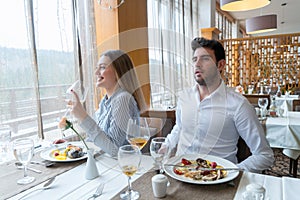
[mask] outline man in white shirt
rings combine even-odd
[[[250,149],[252,155],[237,165],[238,167],[248,171],[259,172],[270,167],[274,161],[274,155],[264,134],[263,129],[255,113],[253,106],[240,94],[234,91],[234,89],[227,87],[222,80],[221,73],[225,66],[225,52],[222,44],[215,40],[208,40],[204,38],[195,38],[192,42],[192,47],[194,54],[192,59],[193,63],[194,78],[197,84],[193,88],[183,91],[179,96],[176,111],[176,124],[171,132],[167,137],[168,145],[172,149],[177,147],[176,155],[195,153],[219,156],[232,162],[237,164],[237,144],[239,137],[243,138]]]

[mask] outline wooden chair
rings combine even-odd
[[[249,147],[247,145],[244,140],[240,137],[238,141],[237,147],[238,149],[236,157],[237,156],[238,163],[242,162],[244,160],[250,156],[252,155],[252,154]]]
[[[271,103],[271,99],[269,94],[261,94],[263,95],[257,94],[243,94],[243,96],[245,96],[250,103],[255,107],[258,107],[258,99],[261,98],[268,98],[268,104],[267,109],[269,109]]]
[[[298,163],[299,157],[296,159],[290,158],[289,171],[289,172],[292,176],[296,178],[297,177]],[[293,102],[292,106],[292,110],[295,111],[300,112],[300,99],[294,99]]]
[[[293,100],[292,109],[293,111],[297,111],[300,112],[300,99],[295,99]]]
[[[164,122],[163,119],[159,118],[144,117],[140,117],[141,119],[145,118],[147,120],[150,130],[150,137],[146,145],[143,147],[142,152],[143,153],[149,153],[150,151],[150,143],[152,138],[161,136],[162,134],[162,130],[164,126]]]

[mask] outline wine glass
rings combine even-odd
[[[66,91],[66,95],[67,109],[64,116],[66,116],[68,119],[69,120],[74,123],[77,123],[77,119],[71,114],[71,110],[73,105],[73,102],[76,101],[74,96],[72,92],[72,91],[76,92],[79,98],[79,100],[81,104],[85,103],[89,89],[88,87],[84,87],[81,83],[80,80],[76,80]]]
[[[150,137],[150,132],[148,123],[146,119],[147,118],[135,118],[133,119],[129,119],[127,127],[127,132],[126,136],[127,140],[131,145],[135,145],[139,147],[140,150],[145,146],[148,141]]]
[[[150,147],[150,153],[155,162],[156,165],[159,166],[159,173],[164,173],[163,166],[162,166],[165,161],[166,161],[169,156],[169,149],[167,145],[166,144],[166,138],[164,137],[156,137],[151,140]]]
[[[254,89],[254,85],[248,85],[248,94],[252,94]]]
[[[6,162],[8,160],[10,152],[9,149],[10,149],[9,146],[11,138],[11,131],[9,126],[5,125],[0,125],[0,163],[2,162]]]
[[[258,105],[261,109],[261,116],[263,119],[266,115],[265,116],[266,109],[268,105],[269,101],[268,103],[268,98],[258,98]]]
[[[128,176],[128,190],[120,194],[120,198],[122,199],[126,199],[131,200],[138,199],[140,195],[138,191],[136,191],[132,190],[131,182],[131,178],[137,171],[139,167],[141,160],[141,152],[138,146],[132,145],[124,145],[119,148],[118,155],[118,162],[121,169],[124,174]]]
[[[272,89],[272,87],[270,86],[265,86],[265,91],[268,93],[266,94],[270,94]]]
[[[27,166],[32,158],[34,154],[34,143],[32,139],[28,138],[19,138],[21,139],[16,139],[13,143],[13,147],[14,155],[18,161],[22,163],[24,167],[24,176],[23,178],[18,180],[17,183],[20,184],[28,184],[34,181],[35,179],[36,178],[27,175]]]

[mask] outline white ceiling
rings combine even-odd
[[[230,12],[229,13],[235,18],[240,21],[240,23],[244,28],[245,26],[245,19],[257,16],[264,15],[273,14],[277,14],[277,30],[274,31],[261,34],[253,35],[255,36],[266,35],[271,35],[291,33],[299,33],[300,31],[300,0],[271,0],[270,4],[260,9],[256,9],[248,11]],[[286,2],[286,6],[282,6],[280,5]]]

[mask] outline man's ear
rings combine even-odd
[[[221,59],[223,60],[218,61],[218,69],[221,73],[225,67],[226,63],[225,59]]]

